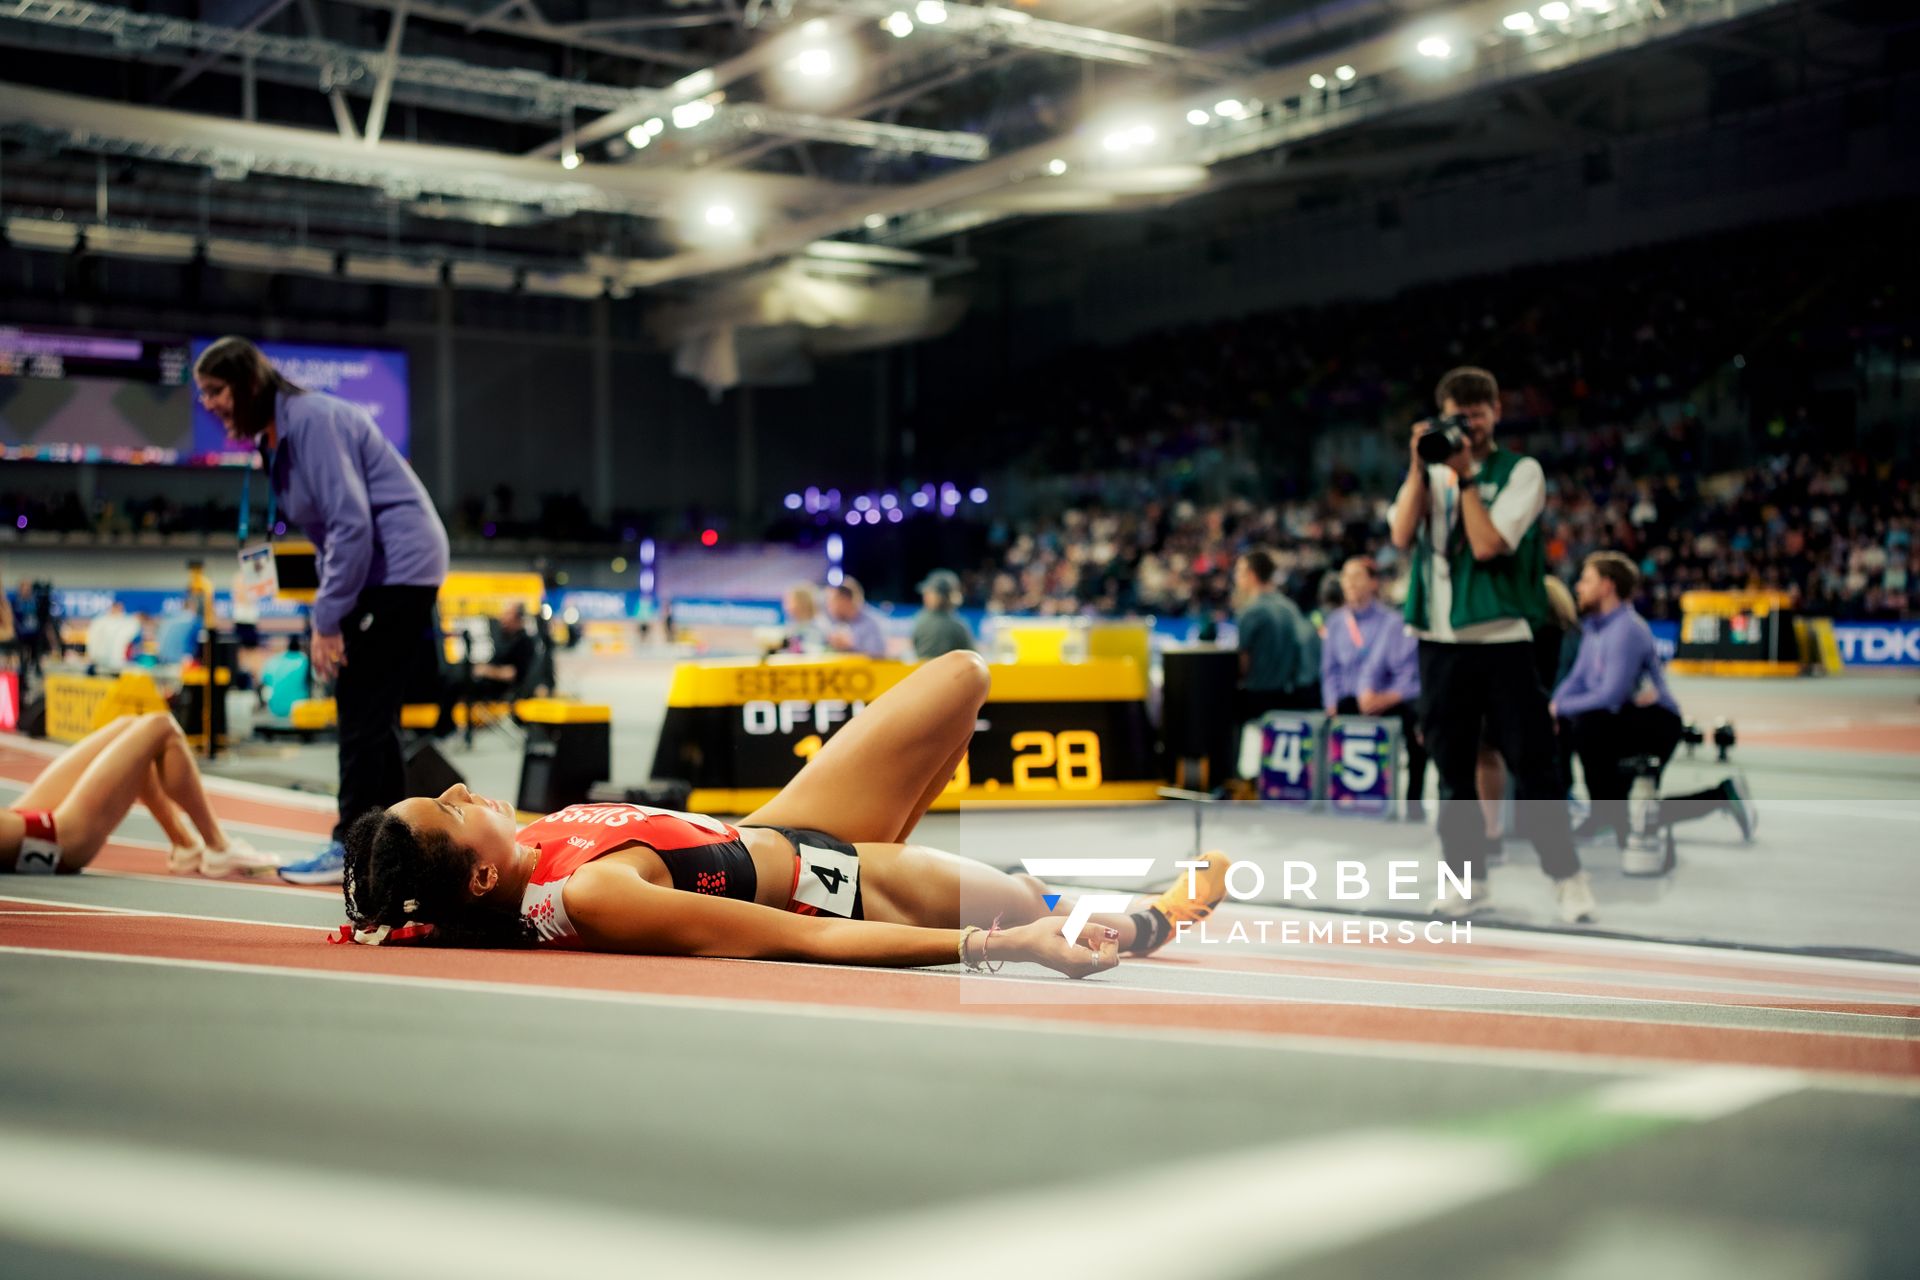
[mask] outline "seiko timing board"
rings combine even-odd
[[[1146,678],[1130,659],[1096,659],[1081,663],[995,665],[988,701],[980,713],[969,753],[934,809],[952,810],[964,805],[1100,805],[1154,801],[1159,783],[1145,702]],[[914,669],[908,664],[856,660],[803,663],[699,662],[676,666],[652,773],[692,782],[691,810],[745,814],[771,798],[832,736]]]

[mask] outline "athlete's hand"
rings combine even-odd
[[[996,933],[992,939],[990,954],[996,958],[1003,954],[1006,958],[1036,962],[1072,978],[1082,978],[1114,967],[1119,963],[1117,931],[1089,923],[1077,943],[1069,943],[1062,933],[1065,917],[1052,916]]]

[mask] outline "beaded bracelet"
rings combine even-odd
[[[983,963],[973,961],[967,957],[967,945],[972,935],[984,932],[980,927],[970,925],[963,928],[959,942],[958,949],[959,961],[970,971],[980,971],[983,967]],[[983,942],[983,962],[985,952]]]

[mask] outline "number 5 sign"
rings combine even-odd
[[[1343,716],[1330,720],[1327,731],[1327,798],[1334,813],[1391,819],[1396,816],[1396,800],[1399,790],[1401,726],[1397,720]]]

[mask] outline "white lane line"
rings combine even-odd
[[[644,1263],[667,1275],[777,1276],[786,1253],[771,1241],[742,1243],[738,1226],[705,1230],[641,1214],[398,1180],[370,1171],[349,1175],[296,1166],[0,1129],[0,1224],[10,1236],[59,1249],[219,1275],[334,1280],[387,1260],[396,1272],[421,1279],[548,1275],[564,1257],[567,1270],[589,1275],[629,1275]]]
[[[252,926],[302,929],[324,934],[330,926],[313,923],[298,923],[141,909],[90,903],[76,902],[66,899],[0,894],[0,901],[36,903],[70,908],[80,912],[92,912],[111,916],[158,919],[171,919]],[[56,915],[62,913],[19,913],[24,914]]]
[[[56,1248],[225,1273],[334,1280],[340,1271],[338,1224],[352,1223],[354,1256],[405,1259],[408,1274],[427,1277],[539,1275],[552,1269],[554,1240],[564,1241],[568,1268],[592,1274],[631,1274],[640,1259],[666,1274],[888,1280],[908,1272],[923,1280],[978,1280],[982,1261],[965,1242],[1016,1240],[1024,1274],[1069,1274],[1115,1246],[1116,1224],[1176,1222],[1179,1230],[1126,1231],[1127,1258],[1147,1270],[1203,1280],[1254,1273],[1349,1246],[1518,1188],[1556,1164],[1639,1139],[1646,1130],[1623,1125],[1582,1146],[1537,1145],[1497,1113],[1476,1131],[1366,1130],[1159,1162],[1146,1170],[968,1198],[948,1205],[775,1235],[734,1224],[691,1224],[608,1207],[407,1180],[371,1171],[351,1175],[297,1166],[0,1127],[0,1228]],[[1616,1084],[1557,1103],[1553,1123],[1587,1135],[1588,1117],[1649,1116],[1675,1125],[1718,1119],[1805,1087],[1792,1072],[1685,1071]],[[258,1202],[263,1193],[300,1209],[298,1214],[239,1214],[230,1206]]]
[[[1309,1054],[1318,1056],[1548,1071],[1574,1074],[1641,1073],[1662,1060],[1586,1052],[1416,1043],[1162,1026],[1056,1022],[1010,1016],[685,995],[488,982],[473,980],[285,967],[273,965],[0,944],[0,953],[46,960],[92,962],[275,978],[287,978],[478,995],[490,995],[733,1015],[769,1015],[787,1019],[854,1022],[885,1027],[1058,1036],[1112,1043],[1140,1043]],[[1833,1091],[1920,1097],[1920,1079],[1806,1070],[1801,1077]]]
[[[211,888],[288,895],[316,900],[323,895],[316,895],[312,890],[270,881],[265,878],[211,878],[200,876],[177,876],[166,873],[146,873],[107,869],[89,865],[83,873],[89,877],[178,885],[191,885],[197,888]]]
[[[1451,992],[1479,998],[1429,999],[1415,1005],[1393,997],[1397,985],[1379,979],[1314,976],[1292,980],[1310,987],[1320,984],[1371,987],[1383,993],[1379,999],[1344,998],[1335,993],[1306,990],[1263,992],[1185,984],[1130,985],[1120,978],[1113,987],[1141,998],[1137,1003],[1179,1003],[1178,997],[1196,998],[1215,1005],[1263,1005],[1334,1004],[1344,1007],[1489,1014],[1497,1016],[1605,1020],[1642,1006],[1706,1011],[1707,1017],[1661,1019],[1649,1025],[1742,1029],[1726,1021],[1742,1014],[1764,1018],[1770,1007],[1678,1000],[1528,991],[1443,984],[1416,984],[1405,989],[1423,996]],[[0,901],[42,903],[123,916],[313,930],[324,936],[334,926],[99,905],[60,898],[0,894]],[[1022,1001],[1036,1006],[1081,1004],[1058,977],[996,974],[995,988],[1015,987],[1062,998]],[[1907,1033],[1898,1014],[1784,1010],[1789,1013],[1840,1023],[1850,1019],[1884,1019],[1897,1024],[1877,1033],[1883,1038],[1901,1038]],[[1745,1027],[1782,1035],[1825,1036],[1876,1034],[1869,1030],[1841,1025],[1831,1027]],[[867,973],[865,966],[709,957],[734,963]],[[903,976],[951,979],[956,970],[941,966],[897,970]],[[963,988],[962,1004],[970,994],[991,994],[982,987]],[[1527,1003],[1589,1006],[1530,1009]],[[1248,975],[1284,982],[1285,975]],[[294,890],[309,899],[318,896]]]
[[[1591,1099],[1595,1110],[1611,1114],[1651,1116],[1689,1122],[1705,1122],[1802,1089],[1804,1081],[1786,1072],[1725,1067],[1711,1068],[1638,1080],[1626,1080],[1600,1089]]]
[[[1270,1274],[1276,1266],[1333,1250],[1440,1215],[1525,1184],[1532,1171],[1519,1153],[1492,1141],[1411,1133],[1364,1131],[1160,1164],[1147,1173],[1095,1180],[1054,1189],[1002,1193],[924,1213],[852,1226],[827,1234],[823,1253],[896,1259],[897,1272],[925,1280],[979,1280],[983,1259],[973,1251],[985,1240],[1017,1241],[1020,1274],[1040,1276],[1076,1275],[1094,1258],[1125,1259],[1125,1271],[1200,1278]]]

